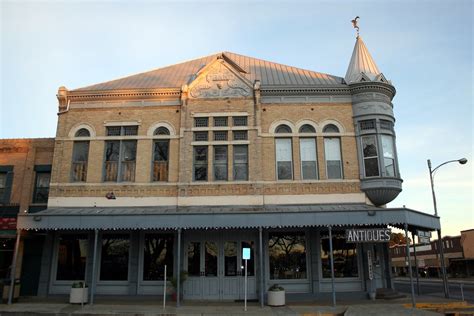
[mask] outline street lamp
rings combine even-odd
[[[443,163],[432,169],[430,159],[427,160],[430,176],[431,185],[433,201],[434,209],[434,215],[438,217],[436,198],[434,188],[434,176],[436,171],[442,166],[449,163],[456,162],[462,164],[466,164],[468,160],[465,157],[460,159],[447,161]],[[449,299],[449,290],[445,264],[443,243],[441,236],[441,228],[437,230],[438,240],[438,249],[440,257],[442,274],[443,282],[445,297]]]

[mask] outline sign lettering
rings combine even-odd
[[[346,242],[351,243],[359,243],[380,242],[389,242],[390,238],[391,230],[390,228],[379,228],[375,229],[346,229]]]

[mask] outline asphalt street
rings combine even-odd
[[[426,281],[421,278],[419,282],[420,288],[420,295],[426,295],[436,297],[444,298],[443,284],[440,282]],[[468,284],[463,284],[463,288],[464,300],[474,305],[474,284],[470,283]],[[411,295],[411,291],[410,282],[403,280],[395,280],[394,283],[395,287],[398,291],[406,294]],[[450,293],[450,298],[462,300],[461,285],[457,283],[449,283],[448,281]],[[418,295],[417,288],[416,279],[414,279],[414,285],[415,295]]]

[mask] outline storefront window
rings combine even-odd
[[[167,265],[167,278],[173,277],[173,236],[164,234],[146,234],[145,236],[143,270],[143,280],[147,281],[156,280],[164,280],[164,266]]]
[[[105,281],[124,281],[128,280],[128,272],[129,252],[130,244],[129,235],[125,234],[115,234],[111,235],[104,235],[102,239],[102,244],[100,276],[100,280]]]
[[[333,235],[333,247],[334,269],[334,274],[336,278],[341,278],[358,277],[359,275],[358,271],[357,252],[357,244],[353,243],[346,243],[344,235],[335,232]],[[329,238],[328,233],[321,233],[321,262],[323,278],[331,278],[331,272]]]
[[[1,238],[0,241],[0,279],[8,278],[9,276],[10,271],[9,270],[12,262],[15,243],[15,239],[13,238]]]
[[[235,242],[226,241],[224,244],[224,249],[225,271],[225,276],[236,276],[237,274],[237,243]]]
[[[84,280],[86,263],[88,254],[88,236],[84,234],[82,235],[60,235],[59,240],[57,266],[56,280]]]
[[[217,267],[218,251],[217,244],[214,242],[205,242],[205,276],[217,276]]]
[[[188,276],[200,276],[200,243],[198,242],[192,242],[188,244],[187,254],[188,266],[187,272],[188,271]]]
[[[307,277],[306,272],[306,247],[305,234],[302,232],[287,232],[283,233],[270,233],[269,238],[269,245],[270,277],[272,279],[304,279]]]

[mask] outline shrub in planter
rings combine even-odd
[[[177,297],[177,279],[176,277],[172,277],[170,280],[171,286],[172,286],[172,290],[171,294],[172,296],[172,300],[176,301]],[[183,284],[186,279],[187,279],[188,275],[189,274],[185,271],[181,271],[180,274],[180,294],[182,294],[183,290]],[[179,296],[182,297],[182,295]]]
[[[87,303],[88,301],[88,285],[81,281],[77,282],[73,282],[71,289],[69,302],[72,303]]]
[[[279,284],[273,284],[268,290],[268,305],[271,306],[284,306],[285,304],[285,291],[283,287],[278,285]]]

